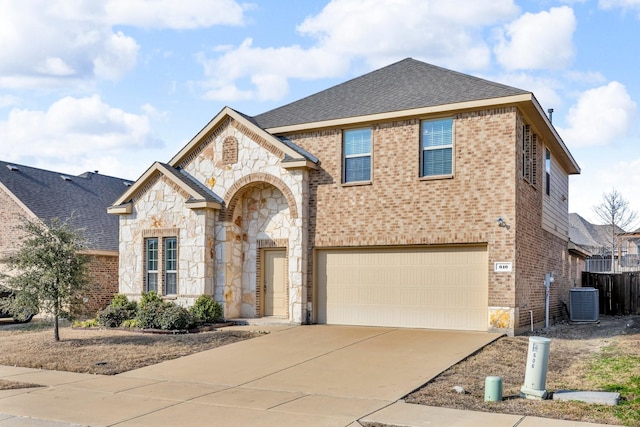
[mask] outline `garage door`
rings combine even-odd
[[[397,249],[377,248],[321,250],[317,251],[317,323],[354,325],[384,326],[486,331],[488,311],[488,263],[486,247],[482,246]]]

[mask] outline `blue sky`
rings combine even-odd
[[[554,108],[553,122],[582,169],[582,174],[570,178],[569,209],[595,221],[591,208],[602,200],[602,194],[616,188],[640,212],[640,133],[638,103],[640,99],[640,0],[595,0],[591,1],[441,0],[270,0],[247,2],[231,0],[66,0],[0,0],[0,159],[75,175],[91,170],[133,180],[142,174],[154,160],[167,161],[226,105],[252,116],[407,57],[533,91],[544,109]]]

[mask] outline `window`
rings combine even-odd
[[[371,128],[344,130],[343,135],[344,140],[343,147],[344,156],[343,171],[343,182],[359,182],[371,180]]]
[[[538,171],[537,166],[537,154],[538,136],[534,133],[532,131],[529,125],[523,125],[522,144],[523,178],[529,182],[532,186],[537,186],[537,175]]]
[[[421,176],[426,177],[446,175],[451,175],[453,168],[453,119],[426,120],[421,122],[421,157],[420,161],[421,165]]]
[[[545,148],[545,189],[546,195],[550,195],[551,182],[551,154],[549,149]]]
[[[165,267],[164,276],[164,283],[165,295],[175,295],[177,291],[177,240],[174,236],[169,238],[165,238],[163,242],[164,246],[164,263]]]
[[[145,282],[144,291],[149,292],[153,291],[162,295],[173,295],[177,294],[177,274],[178,254],[177,237],[173,236],[164,237],[161,235],[158,237],[148,237],[144,239],[145,261]]]
[[[146,292],[154,291],[157,292],[158,290],[158,238],[147,238],[146,241],[146,285]]]

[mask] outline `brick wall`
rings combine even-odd
[[[23,223],[22,219],[28,217],[28,213],[6,192],[0,187],[0,258],[8,255],[19,249],[20,239],[26,234],[17,228]],[[0,264],[0,273],[2,270],[2,264]]]
[[[373,124],[372,159],[372,182],[364,185],[345,185],[341,184],[342,153],[341,129],[286,135],[294,142],[320,159],[321,168],[310,173],[309,201],[310,205],[309,226],[309,271],[312,271],[313,256],[311,250],[316,247],[425,244],[450,244],[483,243],[488,244],[489,272],[489,305],[513,307],[515,297],[513,274],[493,274],[494,261],[513,261],[515,256],[515,231],[497,226],[496,219],[501,216],[509,223],[515,223],[516,108],[502,108],[459,114],[455,116],[455,178],[426,180],[419,178],[420,120],[416,119]],[[308,295],[312,295],[312,280],[308,280]]]
[[[118,291],[118,256],[98,255],[91,255],[89,264],[90,278],[89,284],[87,289],[83,294],[82,306],[78,308],[78,315],[90,317],[95,317],[97,311],[105,308],[111,301],[113,297]]]
[[[536,170],[535,185],[522,178],[522,157],[517,156],[518,172],[516,176],[517,187],[516,250],[517,257],[516,268],[516,296],[515,305],[519,312],[515,327],[516,331],[523,331],[530,328],[532,314],[535,327],[543,326],[545,321],[545,289],[544,284],[545,274],[554,272],[554,281],[550,287],[549,319],[551,323],[567,317],[564,304],[568,304],[569,289],[579,284],[577,270],[582,265],[577,256],[569,254],[567,240],[542,229],[544,181],[542,174],[545,169],[539,166]],[[536,161],[538,165],[543,165],[544,141],[539,138],[537,140]],[[518,117],[518,141],[521,141],[523,119]]]
[[[109,304],[114,294],[118,292],[118,256],[92,255],[89,267],[91,277],[89,289],[83,297],[88,300],[75,310],[80,314],[93,317],[97,311]],[[8,194],[0,187],[0,258],[19,250],[21,240],[26,234],[17,228],[23,223],[22,219],[28,217],[28,213]],[[4,265],[0,263],[0,273]]]

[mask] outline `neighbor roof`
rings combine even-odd
[[[55,217],[65,220],[70,219],[71,227],[83,229],[89,248],[95,250],[118,251],[119,224],[118,217],[107,214],[107,208],[131,185],[132,181],[89,172],[76,176],[0,161],[0,183],[35,215],[42,220],[49,221]]]
[[[576,213],[569,213],[569,220],[570,224],[569,235],[571,241],[580,246],[591,249],[609,248],[611,244],[611,229],[609,225],[600,225],[592,224],[588,221]],[[621,228],[616,227],[616,233],[624,232]]]
[[[265,129],[351,117],[355,117],[463,102],[497,98],[532,93],[526,91],[446,69],[422,62],[411,58],[408,58],[294,102],[253,117],[254,123]]]

